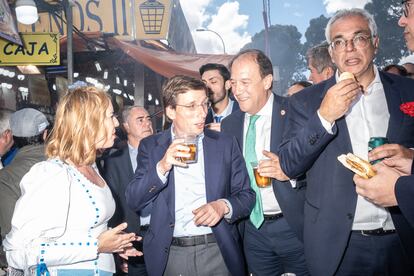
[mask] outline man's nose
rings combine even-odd
[[[398,21],[398,25],[401,27],[405,27],[406,26],[406,22],[407,18],[403,15],[402,14]]]

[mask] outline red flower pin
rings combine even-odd
[[[414,102],[407,102],[400,105],[400,110],[405,114],[411,117],[414,117]]]

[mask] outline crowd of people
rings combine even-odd
[[[119,123],[108,95],[95,87],[81,86],[70,89],[58,104],[53,127],[41,112],[30,108],[0,114],[0,153],[2,164],[0,171],[0,222],[3,251],[0,262],[9,275],[199,275],[281,275],[288,272],[297,275],[414,275],[414,164],[414,84],[409,64],[388,66],[382,70],[373,63],[380,44],[376,22],[367,11],[361,9],[339,10],[330,18],[325,31],[326,41],[308,50],[309,81],[294,83],[286,98],[272,93],[273,67],[269,58],[260,50],[248,49],[237,53],[228,65],[206,64],[199,69],[200,78],[178,75],[167,80],[162,89],[163,112],[172,126],[158,133],[153,132],[150,113],[142,106],[125,106],[120,113]],[[341,164],[336,157],[350,152],[372,163],[376,174],[368,179],[358,176]],[[404,30],[407,47],[414,52],[414,13],[412,1],[403,1],[399,24]],[[372,137],[381,137],[388,142],[369,151],[368,145]],[[116,141],[116,129],[121,126],[126,135],[126,140]],[[350,72],[353,78],[340,79],[342,72]]]

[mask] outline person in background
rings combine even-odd
[[[233,137],[205,128],[205,120],[210,102],[207,96],[207,88],[201,80],[185,76],[174,76],[163,87],[162,94],[165,113],[172,121],[171,128],[142,140],[138,152],[138,163],[134,178],[127,187],[126,196],[129,206],[135,211],[140,211],[152,201],[151,222],[144,240],[145,261],[148,273],[152,276],[171,275],[246,275],[241,239],[237,230],[236,222],[250,213],[254,202],[254,194],[249,185],[249,180],[243,158],[236,141]],[[184,144],[184,135],[193,135],[193,145],[197,147],[197,158],[190,164],[185,163],[183,158],[190,158],[189,147]]]
[[[411,78],[414,78],[414,63],[409,62],[407,63],[402,64],[402,65],[407,71],[407,76]],[[411,51],[413,51],[412,49]],[[407,44],[408,46],[408,43]]]
[[[230,62],[232,91],[240,106],[240,110],[232,114],[225,119],[222,126],[223,132],[236,137],[239,146],[244,154],[245,164],[249,171],[250,181],[252,189],[256,191],[255,206],[248,219],[241,223],[241,231],[244,236],[244,250],[249,270],[254,275],[279,275],[289,272],[299,275],[308,275],[304,254],[302,239],[303,225],[304,183],[299,181],[294,189],[286,176],[281,170],[277,153],[277,149],[281,141],[287,112],[287,98],[281,97],[272,93],[273,73],[273,67],[271,61],[262,51],[250,49],[239,53]],[[262,176],[270,178],[267,186],[260,188],[253,174],[253,167],[251,163],[255,161],[259,162],[258,171]]]
[[[12,112],[4,109],[0,109],[0,169],[9,164],[14,157],[17,152],[17,148],[12,146],[14,142],[13,140],[13,136],[11,131],[10,126],[9,120],[12,113]]]
[[[404,77],[408,76],[408,72],[407,72],[406,68],[400,65],[394,64],[390,64],[386,66],[385,66],[382,71],[397,75],[399,75]]]
[[[21,180],[22,195],[16,204],[12,220],[12,228],[3,241],[9,267],[10,273],[20,272],[30,276],[37,271],[37,275],[111,275],[116,271],[112,252],[119,252],[125,257],[143,254],[132,248],[132,242],[137,239],[135,233],[123,233],[128,224],[123,223],[109,230],[106,223],[114,213],[115,204],[109,188],[99,174],[94,164],[97,150],[110,147],[114,144],[115,131],[118,121],[114,116],[110,98],[105,92],[93,87],[82,87],[68,92],[60,101],[57,108],[54,127],[47,141],[46,150],[47,160],[35,164]],[[37,130],[45,127],[45,122],[30,129]],[[11,121],[12,131],[17,134],[13,128],[13,121]],[[27,131],[25,126],[21,131]]]
[[[333,63],[328,51],[329,45],[327,42],[324,42],[311,48],[307,52],[307,57],[308,67],[310,71],[309,79],[313,84],[317,84],[332,77],[336,69],[335,64]]]
[[[209,63],[200,67],[199,71],[202,81],[207,85],[208,89],[208,96],[210,100],[211,106],[208,111],[206,119],[206,124],[208,128],[218,131],[220,131],[220,121],[233,112],[239,109],[238,103],[232,100],[229,96],[230,84],[229,82],[230,74],[228,70],[224,65],[220,64]]]
[[[104,178],[111,189],[116,205],[115,213],[108,223],[109,226],[113,227],[125,221],[128,223],[127,232],[133,232],[144,238],[150,219],[151,205],[136,213],[129,208],[126,202],[125,191],[128,184],[133,178],[134,173],[137,167],[137,157],[139,145],[142,139],[153,134],[151,118],[145,108],[140,106],[125,106],[122,111],[122,126],[127,134],[127,144],[115,151],[105,158],[103,173]],[[116,257],[117,269],[117,275],[123,275],[125,272],[127,275],[142,276],[147,275],[144,261],[144,257],[140,256],[135,258],[129,258],[128,261]],[[141,241],[138,246],[139,251],[142,251]]]
[[[387,137],[390,142],[388,150],[382,152],[383,157],[404,156],[412,156],[412,151],[406,149],[414,146],[414,118],[404,118],[399,108],[403,101],[414,101],[414,83],[411,79],[383,73],[374,65],[373,61],[379,45],[378,29],[372,15],[363,9],[338,10],[328,22],[325,33],[327,40],[330,44],[329,52],[338,69],[333,77],[307,89],[306,93],[299,93],[290,98],[289,112],[284,140],[279,149],[281,165],[285,174],[293,178],[306,172],[307,180],[306,199],[304,209],[305,216],[304,237],[305,255],[311,275],[401,275],[413,275],[408,264],[413,261],[406,256],[399,230],[394,226],[401,214],[399,209],[387,209],[377,205],[358,195],[353,182],[353,173],[342,165],[337,159],[339,155],[351,152],[368,161],[368,143],[371,137]],[[355,78],[339,80],[342,72],[351,72]]]
[[[289,97],[298,92],[302,90],[307,87],[311,86],[313,84],[307,81],[298,81],[293,83],[292,84],[288,89],[287,92],[287,96]]]
[[[0,220],[1,236],[4,238],[11,228],[11,223],[13,211],[16,203],[21,194],[20,186],[19,185],[23,177],[35,163],[42,161],[46,159],[44,152],[45,148],[44,143],[48,133],[47,130],[49,123],[45,115],[36,109],[28,108],[24,108],[13,113],[10,117],[10,133],[13,133],[13,139],[15,146],[19,149],[11,164],[0,170]]]

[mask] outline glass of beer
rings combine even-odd
[[[176,137],[176,139],[184,139],[184,141],[182,144],[190,148],[190,151],[188,152],[190,155],[190,157],[180,157],[180,161],[185,163],[187,164],[196,163],[197,161],[197,151],[198,137],[194,135],[182,135],[184,136]]]
[[[257,170],[258,168],[258,162],[251,162],[251,166],[252,166],[255,178],[256,184],[259,188],[263,188],[267,187],[271,185],[271,178],[269,177],[265,177],[260,175]]]

